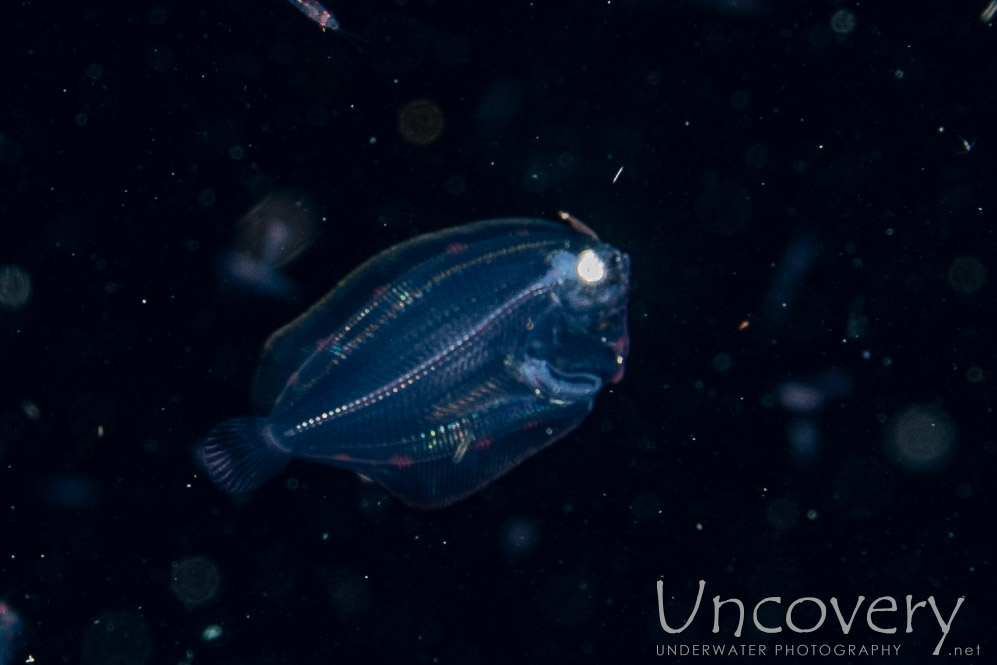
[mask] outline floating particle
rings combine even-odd
[[[317,230],[317,214],[307,197],[292,191],[279,191],[268,195],[243,216],[238,224],[232,249],[224,258],[221,268],[225,279],[263,294],[278,297],[291,297],[296,286],[284,273],[282,269],[307,250],[314,240]]]
[[[825,405],[825,396],[819,388],[799,382],[786,382],[779,387],[778,392],[779,401],[784,408],[790,411],[800,413],[812,413],[820,410]]]
[[[24,307],[32,295],[32,284],[29,274],[17,265],[7,265],[0,267],[0,309],[15,311]]]
[[[797,413],[813,413],[819,411],[831,400],[840,398],[850,393],[852,384],[851,376],[841,371],[829,370],[803,381],[788,381],[779,386],[777,393],[780,404],[789,411]]]
[[[213,624],[206,627],[202,632],[202,640],[209,642],[219,639],[223,633],[222,627],[216,624]]]
[[[239,247],[255,261],[278,268],[285,266],[302,254],[311,244],[315,237],[316,215],[313,206],[307,197],[292,191],[282,191],[270,194],[243,216],[238,225],[237,240]]]
[[[31,399],[24,399],[21,403],[22,411],[27,419],[31,421],[38,421],[41,417],[41,410]]]

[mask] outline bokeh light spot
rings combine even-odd
[[[535,547],[539,540],[538,530],[534,521],[524,517],[518,517],[510,520],[504,525],[501,536],[503,548],[507,555],[517,557],[525,556]]]
[[[948,283],[956,292],[965,295],[973,294],[980,290],[986,281],[987,275],[986,268],[980,260],[974,257],[956,257],[950,266],[948,273]]]
[[[205,557],[197,556],[190,556],[172,564],[172,589],[175,595],[183,601],[195,605],[203,604],[214,597],[220,584],[220,573],[215,563]]]
[[[29,274],[17,265],[7,265],[0,268],[0,309],[15,311],[24,307],[32,295],[32,283]]]
[[[727,373],[732,367],[733,363],[733,359],[731,355],[727,353],[718,353],[713,360],[713,369],[719,373]]]
[[[418,99],[410,102],[403,107],[399,113],[398,129],[401,135],[407,142],[422,146],[431,144],[438,139],[444,129],[444,116],[439,107],[431,101],[424,99]]]
[[[969,382],[974,383],[979,383],[983,381],[985,377],[983,369],[977,366],[972,366],[966,369],[966,378]]]
[[[949,416],[942,410],[934,406],[921,404],[912,406],[894,418],[887,426],[885,433],[885,446],[888,453],[897,465],[909,471],[921,473],[935,472],[945,467],[955,447],[956,433],[954,424]]]
[[[831,29],[837,34],[842,35],[849,34],[855,29],[856,23],[856,18],[854,13],[846,9],[840,9],[833,14],[830,20]]]

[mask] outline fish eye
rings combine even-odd
[[[600,257],[591,249],[585,249],[578,255],[575,268],[576,273],[582,282],[590,285],[599,283],[604,279],[606,272],[606,268],[604,263]]]

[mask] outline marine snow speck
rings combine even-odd
[[[564,214],[570,224],[534,219],[499,219],[468,224],[410,239],[368,260],[302,315],[273,334],[265,344],[252,389],[255,409],[266,417],[235,418],[215,427],[198,451],[215,484],[232,494],[250,491],[282,470],[294,458],[348,469],[376,481],[404,502],[420,508],[444,507],[472,494],[577,427],[591,411],[594,398],[606,382],[619,382],[628,350],[627,316],[630,264],[628,255],[601,241],[586,226]]]

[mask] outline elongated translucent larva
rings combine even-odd
[[[324,30],[328,29],[334,31],[339,30],[340,24],[333,14],[323,5],[317,0],[288,0],[303,13],[320,26]]]

